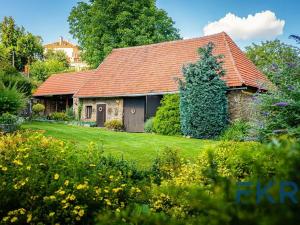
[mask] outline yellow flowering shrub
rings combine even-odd
[[[86,224],[92,214],[104,210],[108,210],[119,211],[125,208],[128,203],[139,197],[141,189],[138,185],[143,178],[136,169],[124,161],[119,161],[112,158],[107,158],[103,156],[96,143],[92,143],[85,149],[78,149],[75,145],[68,143],[49,137],[44,136],[42,132],[24,131],[0,136],[0,224],[24,224],[28,223],[39,224]]]

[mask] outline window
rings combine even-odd
[[[92,115],[92,106],[86,106],[85,115],[86,115],[86,119],[91,119]]]

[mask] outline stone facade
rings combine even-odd
[[[73,109],[77,119],[78,117],[78,107],[82,104],[82,108],[80,117],[82,121],[89,122],[96,122],[96,108],[97,104],[106,104],[106,121],[117,119],[123,121],[123,98],[89,98],[83,99],[73,98]],[[254,91],[248,90],[230,90],[227,94],[228,99],[229,117],[231,122],[238,119],[250,120],[254,118],[257,112],[257,111],[252,98]],[[90,119],[86,118],[86,106],[92,106],[92,114]]]
[[[82,108],[80,117],[82,121],[89,122],[96,122],[96,108],[97,104],[106,104],[106,121],[117,119],[122,121],[123,119],[123,99],[121,98],[92,98],[82,99],[74,98],[74,112],[77,118],[78,116],[78,109],[81,104]],[[92,114],[90,119],[86,118],[86,107],[88,106],[92,106]]]
[[[253,97],[254,91],[238,90],[232,90],[227,93],[228,98],[229,116],[230,120],[233,121],[240,119],[246,120],[248,121],[255,117],[255,115],[257,111],[253,101]]]

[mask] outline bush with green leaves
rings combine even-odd
[[[49,117],[51,120],[64,121],[68,121],[69,119],[66,113],[64,112],[53,112],[55,113],[51,113],[49,116]]]
[[[179,135],[181,134],[180,127],[180,122],[179,101],[179,95],[177,94],[171,94],[167,95],[164,95],[164,96],[161,101],[161,105],[158,109],[154,118],[153,123],[154,132],[161,134],[168,135]]]
[[[74,120],[75,118],[73,107],[68,107],[66,110],[66,115],[68,116],[69,120]]]
[[[223,224],[234,225],[240,224],[277,225],[294,225],[299,216],[300,205],[292,203],[288,197],[284,205],[279,203],[280,180],[292,181],[299,184],[300,147],[297,141],[283,137],[266,144],[254,142],[239,142],[229,141],[219,142],[212,146],[208,146],[199,152],[199,156],[192,161],[182,159],[179,151],[173,148],[169,148],[159,155],[151,170],[139,170],[132,164],[126,161],[104,156],[105,149],[101,144],[91,143],[87,147],[80,148],[74,143],[68,143],[46,136],[42,132],[24,131],[0,136],[0,212],[1,225],[14,223],[23,224],[118,224],[197,224],[201,223],[211,225]],[[265,197],[258,205],[256,198],[256,185],[258,180],[264,188],[271,180],[276,187],[268,189],[268,194],[272,195],[277,204],[271,204]],[[251,194],[240,201],[246,204],[239,204],[236,199],[237,182],[253,182],[253,186],[245,187]]]
[[[237,121],[233,121],[221,135],[220,138],[222,140],[226,140],[231,141],[229,140],[236,141],[243,141],[247,139],[249,132],[250,127],[249,122],[248,122],[241,120],[235,120]]]
[[[24,107],[25,103],[25,99],[23,94],[19,92],[17,88],[14,86],[7,87],[2,83],[0,81],[0,115],[4,113],[8,112],[12,114],[16,114]]]
[[[185,135],[198,138],[213,138],[219,135],[224,130],[227,125],[228,120],[227,103],[227,97],[226,95],[227,87],[225,83],[221,78],[225,73],[222,67],[222,62],[220,61],[223,57],[219,55],[214,57],[213,52],[214,47],[213,43],[209,43],[209,44],[199,49],[200,58],[197,62],[184,67],[183,70],[184,80],[180,80],[180,113],[182,133]]]
[[[54,59],[49,59],[51,60],[41,61],[37,61],[31,64],[30,69],[30,76],[39,81],[44,81],[52,74],[60,72],[63,72],[67,70],[67,67],[65,67],[64,63]]]
[[[2,82],[6,87],[15,86],[19,92],[23,93],[26,96],[31,96],[32,92],[32,90],[35,86],[35,85],[31,80],[20,73],[16,71],[10,73],[2,71],[0,70],[0,82]]]
[[[46,107],[42,104],[40,103],[36,103],[38,104],[35,104],[32,106],[32,110],[35,115],[39,115],[44,112],[45,108]]]
[[[122,121],[118,119],[114,119],[106,121],[104,125],[107,129],[115,131],[120,131],[124,130],[124,127]]]
[[[293,136],[300,139],[300,81],[299,77],[300,71],[300,61],[298,65],[289,65],[282,69],[277,69],[273,79],[277,79],[278,81],[276,86],[270,87],[267,93],[262,94],[258,94],[255,96],[258,107],[260,109],[261,115],[260,121],[262,126],[259,128],[262,140],[270,139],[274,136],[285,134]]]
[[[0,131],[5,133],[12,132],[18,129],[20,126],[22,122],[20,118],[18,116],[14,115],[11,114],[7,112],[8,113],[3,113],[0,117]]]
[[[144,178],[143,172],[137,171],[133,165],[123,160],[119,160],[109,157],[104,157],[102,149],[99,144],[91,143],[84,148],[80,149],[75,144],[65,143],[59,140],[45,136],[40,132],[25,131],[6,135],[0,135],[0,197],[0,223],[3,224],[83,224],[91,224],[96,213],[109,211],[113,212],[117,212],[124,209],[131,202],[138,202],[143,186],[139,184]]]
[[[151,118],[150,118],[145,122],[144,127],[144,131],[147,133],[153,133],[154,131],[154,127],[153,123],[154,119],[153,117]]]

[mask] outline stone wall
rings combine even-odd
[[[232,90],[227,93],[228,98],[229,116],[231,121],[233,121],[239,119],[243,119],[248,121],[255,117],[255,115],[257,111],[254,103],[253,98],[254,91],[242,90]]]
[[[99,104],[106,104],[106,121],[117,119],[122,121],[123,119],[123,99],[121,98],[96,98],[80,99],[74,98],[74,112],[77,117],[78,112],[78,108],[82,103],[82,109],[80,117],[82,121],[89,122],[96,122],[96,105]],[[92,115],[90,119],[87,119],[85,114],[87,105],[88,106],[92,106]]]

